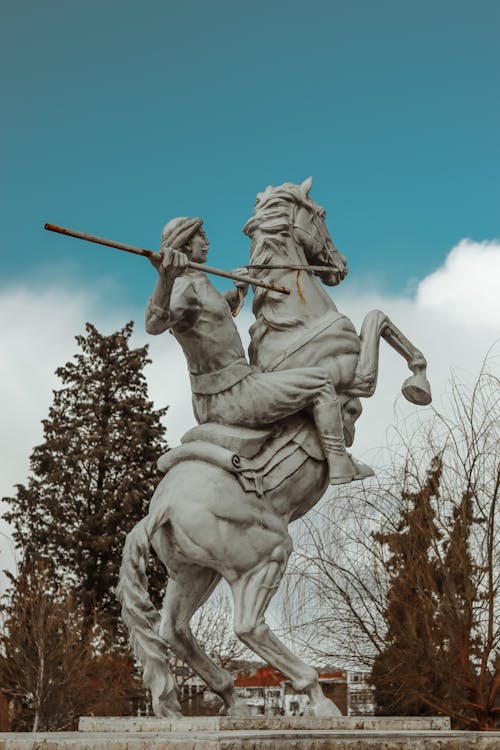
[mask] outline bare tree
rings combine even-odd
[[[498,723],[500,684],[500,557],[499,522],[500,450],[500,379],[484,368],[471,390],[455,379],[451,383],[447,413],[430,410],[429,418],[409,440],[399,433],[399,447],[393,449],[391,466],[368,486],[338,489],[311,519],[304,522],[297,536],[297,549],[287,584],[286,601],[294,605],[287,615],[290,636],[319,658],[367,670],[372,669],[379,703],[384,710],[437,712],[452,715],[456,726],[487,729]],[[416,648],[425,639],[425,648]],[[434,472],[433,486],[428,485]]]
[[[0,686],[12,705],[11,729],[19,731],[23,730],[42,731],[75,729],[79,715],[91,713],[112,714],[129,714],[131,697],[141,690],[140,683],[127,656],[113,650],[109,643],[109,633],[96,623],[89,630],[87,614],[82,603],[78,603],[74,595],[55,584],[53,573],[47,561],[25,557],[6,599],[0,643]]]

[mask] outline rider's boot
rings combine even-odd
[[[323,449],[328,463],[330,484],[341,484],[364,479],[375,474],[368,465],[356,460],[346,451],[340,402],[336,394],[334,386],[330,382],[328,387],[322,390],[313,407],[313,414]]]
[[[374,475],[374,471],[367,465],[355,459],[346,451],[344,438],[337,435],[327,434],[322,434],[320,437],[327,460],[329,468],[329,476],[330,484],[336,485],[350,482],[356,480],[361,480]]]

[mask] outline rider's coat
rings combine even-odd
[[[168,316],[150,300],[146,313],[146,328],[154,327],[156,333],[169,328],[182,347],[187,360],[191,383],[195,417],[199,423],[212,422],[249,426],[269,424],[309,407],[324,395],[328,400],[332,398],[332,385],[327,371],[321,367],[297,368],[276,372],[261,373],[249,365],[227,301],[215,288],[204,273],[189,270],[175,280],[172,291]]]

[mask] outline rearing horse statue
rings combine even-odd
[[[379,343],[381,337],[405,358],[413,374],[402,384],[403,395],[414,404],[427,405],[431,400],[430,387],[426,378],[426,361],[423,355],[401,332],[383,312],[375,310],[366,315],[359,336],[350,320],[339,312],[332,299],[315,277],[328,286],[336,286],[347,274],[346,259],[334,246],[325,224],[326,211],[309,197],[312,181],[310,177],[300,185],[288,183],[276,188],[270,187],[258,195],[253,215],[242,230],[252,239],[250,267],[259,278],[291,288],[289,297],[260,288],[255,290],[253,309],[256,321],[251,328],[250,361],[263,371],[283,370],[299,366],[320,364],[327,368],[338,391],[352,397],[368,397],[374,394],[377,380]],[[293,270],[294,265],[314,267],[314,273]]]
[[[283,577],[292,546],[287,524],[305,514],[322,497],[330,480],[324,445],[318,432],[316,394],[326,389],[342,402],[343,437],[335,436],[340,452],[353,443],[355,421],[361,412],[359,398],[372,395],[376,385],[380,336],[404,356],[413,374],[403,384],[403,395],[416,404],[430,403],[430,389],[425,376],[426,360],[381,311],[369,312],[358,335],[350,320],[340,314],[321,284],[337,285],[347,273],[345,258],[337,251],[325,226],[325,211],[309,198],[311,179],[299,185],[288,183],[258,195],[253,216],[243,229],[252,239],[250,267],[259,277],[291,288],[288,296],[256,287],[254,299],[255,324],[251,327],[250,369],[228,319],[229,309],[237,309],[237,295],[223,297],[206,283],[205,274],[182,275],[188,251],[194,261],[205,259],[208,243],[199,219],[182,218],[169,223],[164,230],[166,264],[147,309],[147,328],[153,334],[170,328],[182,344],[189,363],[196,416],[201,424],[184,435],[181,445],[162,456],[158,467],[165,473],[152,498],[148,514],[127,536],[117,592],[135,656],[142,662],[144,681],[151,692],[154,712],[160,716],[180,716],[175,680],[168,667],[169,647],[182,659],[223,699],[225,711],[234,716],[249,715],[247,705],[235,695],[232,674],[215,664],[196,641],[189,626],[192,617],[223,577],[234,595],[234,632],[250,649],[289,678],[294,689],[308,693],[310,715],[331,717],[340,713],[336,705],[323,696],[316,671],[292,654],[268,627],[264,614]],[[156,611],[148,595],[146,567],[151,545],[165,565],[169,578],[161,614]],[[213,367],[207,374],[196,370],[200,350],[223,363],[229,346],[232,352],[230,366]],[[280,385],[287,390],[288,405],[270,395],[276,422],[259,403],[263,388],[279,391]],[[245,413],[253,415],[246,428],[238,398],[251,402]],[[311,388],[312,398],[296,382],[302,375]],[[207,309],[218,327],[208,326]],[[221,329],[229,338],[221,340]]]

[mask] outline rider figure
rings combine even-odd
[[[209,243],[199,218],[180,217],[169,221],[163,229],[160,250],[163,258],[151,260],[158,272],[157,283],[146,309],[146,331],[151,334],[159,334],[169,328],[180,344],[187,359],[191,382],[194,414],[199,423],[213,422],[250,427],[267,425],[303,410],[309,410],[312,414],[329,467],[330,484],[339,484],[366,477],[373,473],[370,468],[356,461],[346,452],[340,403],[328,372],[321,367],[305,367],[273,372],[258,372],[248,364],[238,331],[230,313],[238,308],[238,288],[221,294],[213,286],[205,273],[187,267],[188,259],[201,264],[206,261]]]

